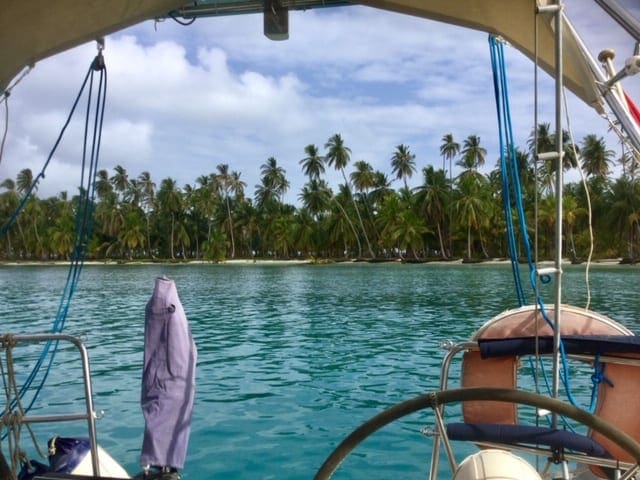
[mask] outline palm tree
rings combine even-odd
[[[411,154],[409,147],[403,144],[397,146],[391,159],[392,173],[395,173],[397,179],[402,179],[404,184],[405,189],[408,188],[407,183],[407,178],[411,178],[412,174],[416,171],[415,160],[415,155]]]
[[[554,152],[555,148],[555,144],[554,135],[551,131],[551,127],[549,123],[544,122],[539,124],[532,130],[528,140],[527,145],[535,160],[535,155],[542,153]]]
[[[113,192],[113,186],[109,178],[108,171],[102,169],[97,172],[96,178],[95,189],[98,199],[101,199]]]
[[[380,229],[380,243],[387,256],[392,255],[397,251],[401,251],[398,245],[398,236],[396,232],[401,221],[402,212],[406,210],[408,206],[403,202],[397,192],[391,191],[385,195],[379,206],[379,213],[376,220]]]
[[[118,239],[121,246],[126,252],[127,258],[132,259],[135,251],[140,248],[143,248],[146,240],[144,231],[143,230],[143,222],[144,220],[139,209],[133,208],[129,208],[124,217],[124,224]]]
[[[16,214],[18,208],[21,202],[19,197],[27,191],[30,185],[26,186],[25,178],[30,171],[29,169],[25,169],[18,173],[16,181],[9,179],[4,180],[1,186],[7,190],[5,195],[8,203],[12,205],[11,210],[6,221],[8,222],[12,216]],[[27,245],[26,237],[22,227],[21,215],[18,215],[15,219],[15,223],[17,226],[22,249],[26,251]]]
[[[412,209],[403,209],[398,216],[398,221],[391,232],[391,237],[398,246],[400,256],[402,257],[402,251],[412,251],[415,258],[418,260],[417,251],[423,247],[423,237],[429,230],[418,215]]]
[[[0,214],[2,215],[3,231],[7,225],[19,204],[20,202],[15,186],[15,182],[13,179],[7,178],[0,184],[0,188],[7,190],[0,195]],[[5,233],[7,239],[6,254],[8,257],[12,257],[15,252],[11,243],[10,230],[9,228]]]
[[[316,257],[321,249],[321,219],[325,216],[320,216],[329,210],[332,197],[332,193],[324,179],[312,179],[304,185],[298,198],[302,201],[304,214],[299,216],[299,220],[305,222],[305,225],[299,225],[297,236],[305,248],[313,247],[313,255]],[[312,226],[307,225],[308,216],[313,222]],[[312,232],[308,232],[311,227]]]
[[[298,251],[303,252],[306,256],[317,257],[320,247],[317,223],[307,209],[301,208],[295,216],[294,229],[294,244]]]
[[[589,134],[584,137],[580,151],[580,155],[582,160],[582,168],[587,176],[592,176],[607,177],[610,172],[610,166],[613,162],[614,151],[607,149],[604,139],[593,134]]]
[[[29,235],[25,235],[22,231],[22,226],[20,222],[18,224],[21,236],[23,240],[24,254],[26,257],[30,257],[32,253],[32,245],[38,251],[40,246],[40,241],[37,228],[37,223],[38,219],[35,211],[37,199],[30,195],[21,214],[22,219],[26,221],[27,225],[30,226],[35,235],[35,246],[29,242]],[[17,174],[15,185],[17,193],[24,197],[29,193],[34,182],[33,175],[31,169],[27,168],[22,170]]]
[[[394,191],[391,187],[391,182],[386,174],[383,171],[375,170],[372,175],[373,179],[372,184],[371,191],[369,195],[372,206],[375,210],[378,204],[382,203],[385,196]]]
[[[151,174],[147,171],[143,171],[138,177],[138,183],[141,193],[141,206],[144,213],[146,228],[147,249],[149,257],[153,257],[150,235],[150,214],[155,204],[155,191],[156,185],[151,179]]]
[[[269,157],[266,162],[260,167],[264,185],[268,188],[272,190],[274,194],[278,197],[280,201],[283,201],[284,196],[290,185],[289,181],[286,178],[286,171],[277,164],[277,160],[273,157]]]
[[[212,173],[208,175],[201,175],[196,179],[198,200],[197,198],[198,207],[206,219],[207,227],[207,236],[205,241],[210,241],[213,233],[213,227],[218,208],[221,202],[221,188],[216,174]]]
[[[440,147],[440,153],[443,158],[443,172],[445,169],[445,160],[449,160],[449,189],[453,189],[452,164],[452,160],[460,153],[460,144],[454,141],[453,135],[451,133],[447,133],[441,139],[443,143]],[[452,202],[449,202],[448,220],[449,254],[453,256],[452,231],[452,212],[451,210]]]
[[[462,153],[462,159],[456,164],[466,169],[474,172],[484,165],[487,150],[480,146],[480,137],[476,135],[469,135],[465,140],[463,146],[461,153]]]
[[[636,205],[639,194],[638,182],[632,181],[629,177],[622,176],[613,183],[608,199],[609,209],[607,217],[609,227],[613,232],[617,232],[620,236],[616,239],[622,244],[626,243],[626,253],[629,258],[634,258],[634,254],[633,247],[637,238],[639,223],[639,219]],[[622,250],[625,248],[621,245]]]
[[[375,256],[362,221],[359,210],[350,189],[350,184],[345,173],[345,169],[350,159],[351,150],[343,144],[344,142],[340,134],[334,134],[325,144],[324,148],[328,150],[325,160],[329,166],[334,166],[335,170],[340,170],[343,176],[348,195],[351,197],[352,202],[360,223],[361,228],[366,240],[371,257],[375,259]],[[362,257],[362,254],[360,242],[356,235],[359,251],[359,256]]]
[[[375,226],[375,223],[373,219],[373,212],[374,206],[372,200],[369,196],[369,191],[376,186],[376,173],[368,162],[361,160],[354,163],[355,170],[349,176],[361,202],[364,206],[366,215],[368,219],[368,224],[373,230],[374,235],[376,239],[379,239],[379,235]]]
[[[574,231],[575,225],[579,217],[585,213],[584,209],[578,206],[576,198],[572,195],[566,192],[563,198],[563,218],[566,228],[566,234],[568,245],[566,250],[571,254],[573,260],[577,259],[577,254],[574,239]]]
[[[28,200],[23,211],[23,215],[27,222],[31,226],[31,230],[33,234],[33,242],[28,242],[30,243],[29,247],[30,251],[40,258],[45,257],[45,249],[40,235],[39,224],[41,224],[43,211],[41,201],[37,198],[32,196]],[[31,235],[28,236],[31,240]]]
[[[71,205],[67,198],[67,191],[61,192],[58,197],[54,199],[54,213],[55,222],[49,227],[48,238],[50,239],[52,252],[56,255],[62,256],[68,260],[73,248],[74,242],[74,228],[73,213]]]
[[[551,128],[549,123],[540,123],[531,133],[528,142],[528,146],[533,156],[534,161],[538,161],[538,154],[554,152],[557,150],[556,143],[556,134],[551,132]],[[543,186],[549,193],[553,192],[555,174],[558,162],[554,159],[550,159],[543,162],[538,168],[539,171],[538,176]],[[565,171],[573,167],[577,166],[577,161],[575,151],[578,150],[576,146],[570,143],[570,138],[568,132],[562,131],[562,148],[563,152],[562,167]]]
[[[443,166],[442,170],[446,171],[445,160],[449,160],[449,174],[450,180],[452,175],[451,167],[453,159],[459,154],[460,150],[460,144],[454,141],[453,134],[451,133],[447,133],[441,139],[443,143],[440,147],[440,154],[443,158]]]
[[[31,187],[33,183],[33,175],[31,169],[28,168],[21,170],[18,174],[16,178],[16,189],[19,194],[23,196],[28,192]]]
[[[235,224],[237,229],[241,235],[241,243],[244,247],[247,256],[255,256],[255,252],[254,243],[259,232],[258,218],[257,217],[256,210],[248,199],[244,198],[240,201],[239,201],[234,209],[235,215]]]
[[[227,216],[226,224],[231,240],[231,259],[235,258],[235,245],[233,229],[233,222],[231,214],[230,200],[231,184],[232,182],[228,164],[220,164],[216,166],[218,173],[216,176],[218,186],[220,190],[220,197],[224,200],[226,208]]]
[[[360,193],[366,192],[374,186],[375,178],[375,173],[371,165],[367,161],[361,160],[354,163],[355,170],[350,175],[350,179],[355,189]]]
[[[182,204],[182,193],[177,187],[176,181],[170,177],[162,180],[157,196],[159,210],[168,214],[170,219],[170,234],[169,243],[171,259],[175,259],[174,252],[175,239],[176,221],[176,217],[181,210]]]
[[[325,180],[319,179],[312,179],[304,185],[298,197],[302,202],[305,209],[309,211],[313,218],[317,220],[320,213],[327,210],[331,201],[332,193]]]
[[[458,218],[460,218],[460,223],[466,225],[467,229],[467,258],[472,258],[472,230],[478,230],[486,217],[486,202],[482,195],[483,191],[482,185],[486,183],[486,178],[482,176],[466,175],[461,175],[458,188],[460,195],[456,202],[456,207]]]
[[[117,195],[113,192],[106,196],[98,203],[95,214],[95,218],[98,228],[95,230],[101,235],[102,243],[101,249],[104,249],[107,255],[113,250],[113,246],[116,242],[122,231],[124,223],[124,218],[122,205],[118,201]]]
[[[310,180],[318,179],[325,171],[324,160],[319,154],[317,146],[310,144],[305,147],[304,151],[308,155],[299,161],[300,165],[302,165],[303,173],[308,176]]]
[[[443,258],[447,258],[447,254],[444,243],[443,232],[443,227],[451,196],[451,190],[449,185],[445,176],[445,169],[436,171],[432,165],[423,168],[423,184],[417,188],[417,201],[424,214],[427,224],[435,222],[441,254]]]
[[[115,173],[113,177],[111,177],[111,182],[113,186],[115,191],[119,194],[121,199],[123,197],[129,186],[129,180],[128,175],[125,168],[120,165],[116,165],[118,166],[114,167]]]

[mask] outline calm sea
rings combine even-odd
[[[311,479],[327,455],[354,428],[383,409],[402,400],[438,388],[438,374],[443,352],[438,346],[443,340],[465,341],[481,324],[504,309],[518,307],[509,265],[455,265],[345,264],[326,266],[225,265],[145,266],[85,266],[64,331],[81,337],[89,348],[96,408],[105,412],[98,422],[99,441],[132,475],[139,471],[138,461],[144,423],[139,404],[145,306],[158,275],[165,274],[175,280],[198,347],[197,390],[189,453],[183,476],[184,480],[233,479]],[[336,478],[427,478],[431,440],[418,433],[422,427],[434,424],[431,414],[424,411],[383,429],[359,447],[341,467]],[[51,328],[68,268],[52,266],[0,267],[0,303],[3,307],[2,333],[46,332]],[[592,308],[640,332],[640,300],[637,293],[638,267],[597,266],[591,270]],[[33,413],[82,409],[82,390],[78,387],[80,372],[74,352],[65,347],[39,398],[45,405],[34,406]],[[565,268],[564,302],[584,307],[586,292],[583,266],[570,266]],[[82,434],[84,425],[59,424],[35,429],[44,443],[51,434]],[[27,433],[22,434],[25,449],[32,451]]]

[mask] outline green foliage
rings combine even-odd
[[[178,186],[174,178],[161,179],[158,189],[149,171],[131,179],[123,166],[97,172],[93,238],[89,245],[89,258],[101,260],[205,260],[217,262],[232,258],[313,258],[317,263],[344,258],[480,258],[507,255],[502,200],[502,174],[497,168],[486,174],[481,171],[487,155],[477,135],[469,135],[460,145],[450,133],[443,135],[439,153],[442,158],[442,169],[415,157],[408,145],[400,144],[389,155],[390,174],[375,169],[364,159],[349,165],[352,153],[339,133],[331,136],[324,145],[324,152],[311,143],[304,147],[299,164],[308,179],[298,194],[299,208],[283,201],[290,184],[287,173],[274,157],[269,157],[260,167],[261,179],[251,199],[245,196],[245,184],[227,164],[219,164],[214,172],[198,177],[193,185]],[[563,250],[571,259],[585,259],[591,247],[588,212],[591,205],[595,258],[614,257],[636,258],[640,249],[640,188],[634,174],[638,170],[627,154],[620,156],[622,176],[613,178],[614,157],[600,136],[586,135],[579,148],[571,146],[563,134],[564,171],[582,165],[587,175],[589,198],[580,183],[566,185],[564,197]],[[76,208],[75,198],[69,199],[66,192],[51,198],[39,199],[36,191],[11,229],[0,240],[0,260],[68,260],[73,248]],[[531,239],[537,230],[539,259],[550,259],[554,256],[555,204],[553,174],[557,168],[546,162],[534,165],[534,149],[543,152],[554,148],[555,138],[547,124],[538,125],[525,150],[516,149],[526,219]],[[0,184],[0,221],[7,222],[34,178],[29,169],[22,169],[15,180],[7,179]],[[341,171],[343,182],[332,187],[324,177],[326,166]],[[422,172],[422,182],[411,190],[406,183],[415,171]],[[390,177],[403,183],[399,189],[392,188]]]

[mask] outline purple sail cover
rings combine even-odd
[[[195,390],[195,370],[197,351],[174,281],[163,276],[156,279],[154,291],[146,306],[145,319],[145,336],[144,367],[142,381],[141,404],[145,422],[145,429],[140,464],[144,465],[166,466],[181,469],[184,465],[189,439]]]

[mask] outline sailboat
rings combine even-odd
[[[552,267],[533,269],[534,282],[551,279],[555,287],[553,306],[545,307],[541,302],[500,313],[483,325],[467,343],[447,346],[439,389],[393,406],[359,427],[332,452],[316,474],[317,479],[329,478],[348,454],[369,435],[397,418],[427,407],[433,411],[436,426],[428,433],[434,437],[430,479],[439,478],[439,463],[442,449],[450,466],[452,479],[525,478],[635,478],[640,466],[640,428],[636,413],[620,406],[637,398],[637,361],[640,346],[632,332],[608,317],[586,310],[562,304],[562,168],[557,168],[556,258]],[[502,38],[529,57],[556,79],[556,150],[544,158],[562,162],[562,96],[565,87],[598,112],[612,111],[620,126],[620,131],[637,153],[640,149],[640,125],[634,115],[635,109],[619,87],[621,81],[640,71],[640,56],[631,56],[617,73],[605,53],[601,58],[608,68],[595,61],[562,11],[562,2],[538,0],[370,0],[359,4],[477,29]],[[0,90],[8,89],[23,70],[52,55],[85,42],[99,38],[145,20],[170,17],[191,18],[261,12],[265,19],[265,35],[277,41],[288,37],[288,11],[348,4],[330,0],[204,0],[188,4],[174,0],[112,0],[107,10],[100,1],[60,0],[46,3],[11,1],[0,14]],[[596,368],[598,399],[593,414],[559,399],[563,363],[574,360]],[[89,375],[86,371],[87,413],[73,417],[87,420],[89,431],[88,472],[75,467],[67,472],[37,472],[35,479],[74,478],[81,474],[99,478],[125,478],[122,474],[105,473],[111,462],[95,443],[95,427]],[[518,381],[520,361],[527,356],[536,357],[535,372],[540,358],[552,358],[550,393],[541,395],[534,388],[524,388]],[[604,10],[640,42],[638,21],[626,13],[615,0],[598,0]],[[450,387],[450,369],[456,355],[462,355],[460,388]],[[457,463],[458,442],[479,446],[479,450]],[[73,337],[13,337],[17,341],[70,341],[82,348]],[[588,432],[574,431],[559,425],[567,419],[587,426]],[[462,413],[451,423],[449,404],[462,403]],[[511,404],[517,403],[534,409],[522,412]]]

